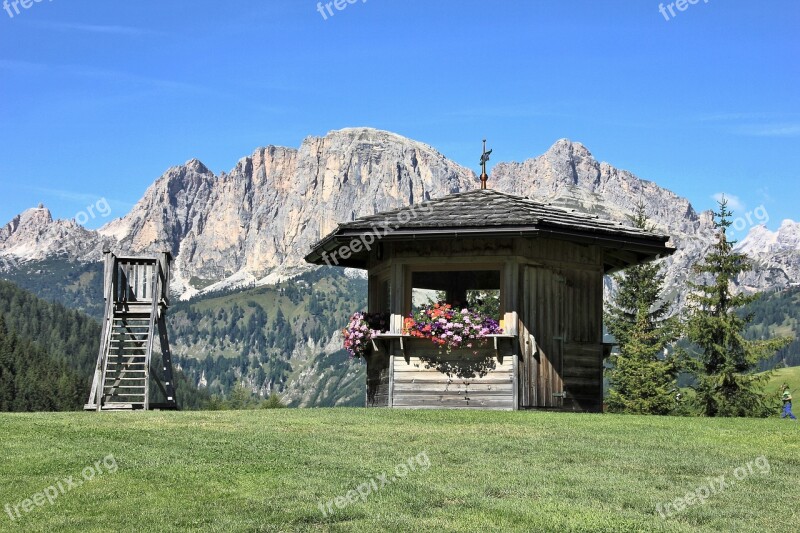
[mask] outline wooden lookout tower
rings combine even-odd
[[[358,219],[341,225],[315,245],[305,259],[312,264],[359,268],[368,271],[368,312],[390,314],[390,330],[374,339],[367,359],[367,405],[400,408],[463,408],[502,409],[540,408],[600,412],[603,399],[603,363],[610,347],[603,343],[603,277],[615,271],[672,254],[667,237],[587,214],[488,189],[477,189]],[[486,341],[480,352],[463,348],[442,353],[427,339],[403,335],[403,320],[423,301],[435,298],[459,306],[477,296],[494,301],[494,317],[500,321],[504,332]],[[490,361],[486,374],[460,378],[442,370],[452,360],[457,363],[477,357]]]
[[[84,406],[85,410],[177,409],[175,387],[165,317],[169,302],[170,271],[172,258],[168,251],[151,257],[119,257],[106,250],[104,257],[104,292],[105,308],[99,353],[88,403]],[[162,358],[160,375],[154,368],[152,358],[154,338],[158,335]],[[156,390],[150,391],[153,383],[157,386]]]

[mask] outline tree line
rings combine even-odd
[[[0,281],[0,411],[59,411],[80,410],[88,398],[99,349],[101,325],[81,311],[69,309],[60,303],[47,302],[7,281]],[[211,399],[207,391],[198,390],[179,369],[175,374],[176,394],[180,409],[196,409],[205,407]]]
[[[762,390],[771,372],[759,372],[764,364],[795,340],[791,337],[746,334],[755,314],[742,310],[758,301],[760,295],[733,291],[733,284],[738,275],[753,268],[750,259],[734,250],[735,241],[726,238],[732,214],[723,198],[714,214],[716,240],[703,259],[693,267],[694,281],[689,282],[688,304],[682,315],[671,314],[670,305],[663,300],[664,274],[660,262],[634,266],[614,276],[618,290],[605,315],[606,326],[618,343],[618,351],[611,356],[606,373],[610,386],[606,404],[608,411],[644,414],[665,414],[719,416],[768,416],[776,407]],[[653,230],[641,203],[631,218],[634,226],[641,229]],[[678,376],[688,383],[685,387],[678,388]]]

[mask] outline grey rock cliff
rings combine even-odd
[[[98,261],[104,248],[133,253],[170,249],[177,260],[174,290],[186,296],[205,290],[255,283],[269,283],[309,267],[301,260],[313,243],[335,228],[337,223],[479,186],[476,173],[452,162],[430,146],[387,132],[366,128],[351,128],[305,139],[298,149],[267,146],[240,160],[230,172],[216,175],[196,159],[170,169],[150,186],[129,214],[92,232],[71,221],[54,221],[46,208],[31,209],[19,215],[0,230],[0,256],[26,261],[62,256],[81,261]],[[697,213],[684,197],[598,160],[582,145],[562,138],[543,155],[521,162],[498,163],[494,168],[489,183],[492,188],[625,221],[639,200],[645,204],[656,229],[669,234],[679,251],[666,261],[669,295],[680,306],[684,300],[690,265],[701,259],[713,241],[714,230],[710,212]],[[744,290],[761,290],[800,282],[799,225],[790,222],[773,238],[765,228],[756,228],[740,246],[757,259],[758,268],[741,280]]]

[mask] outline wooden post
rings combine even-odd
[[[88,404],[90,409],[93,405],[98,412],[102,406],[105,378],[107,367],[107,360],[106,356],[110,337],[110,332],[113,322],[115,283],[116,257],[108,250],[104,250],[104,316],[101,333],[101,340],[99,348],[98,360],[96,366],[90,398]]]

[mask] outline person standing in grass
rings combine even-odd
[[[793,420],[797,420],[795,416],[792,412],[792,396],[790,392],[787,384],[783,384],[782,388],[783,392],[782,391],[783,411],[780,418],[788,417]]]

